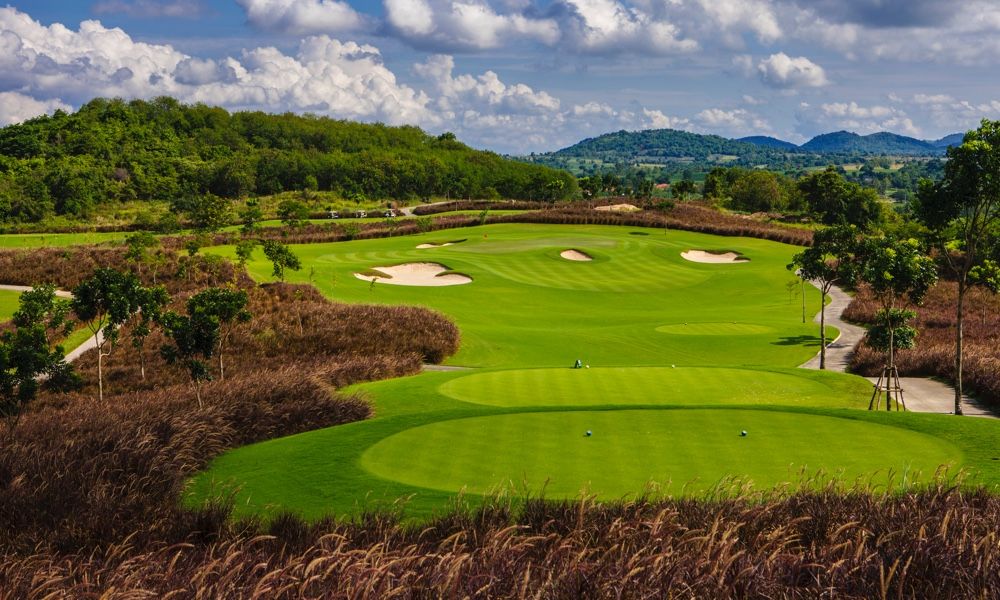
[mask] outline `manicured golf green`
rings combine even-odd
[[[416,486],[448,491],[488,492],[500,485],[569,498],[585,490],[605,499],[637,494],[651,481],[662,491],[676,493],[683,488],[698,492],[726,477],[745,475],[762,488],[793,480],[798,472],[824,471],[850,480],[873,473],[932,472],[941,464],[957,464],[962,456],[955,447],[940,439],[903,429],[824,416],[763,411],[731,410],[621,410],[613,411],[567,411],[502,415],[443,421],[406,430],[380,441],[362,454],[361,466],[380,477]]]
[[[354,514],[405,497],[407,515],[424,516],[445,510],[463,489],[470,503],[499,488],[573,498],[584,488],[605,499],[640,494],[654,481],[662,493],[700,493],[727,476],[744,477],[763,488],[822,472],[850,482],[859,477],[880,485],[920,471],[927,478],[942,464],[969,469],[985,485],[1000,484],[1000,456],[995,456],[1000,423],[935,415],[868,412],[869,382],[859,377],[794,368],[816,354],[819,336],[811,319],[822,301],[816,289],[807,287],[808,323],[802,323],[802,299],[786,266],[797,248],[768,241],[659,230],[590,226],[499,225],[405,237],[291,247],[305,265],[291,280],[312,282],[325,294],[338,301],[421,305],[443,312],[460,326],[463,348],[447,362],[471,369],[369,383],[347,391],[364,394],[375,404],[375,419],[254,444],[222,455],[191,482],[189,502],[232,493],[237,515],[272,514],[286,509],[311,517]],[[472,277],[470,284],[445,287],[413,287],[361,281],[353,273],[413,262],[436,262]],[[688,249],[739,251],[751,261],[737,264],[695,264],[680,257]],[[270,266],[260,256],[248,266],[259,280],[270,280]],[[594,258],[588,262],[568,261],[559,254],[574,248]],[[417,250],[416,245],[460,241],[453,245]],[[209,250],[232,256],[232,247]],[[585,368],[570,368],[580,358]]]
[[[455,379],[441,386],[438,390],[446,396],[467,402],[507,407],[534,406],[655,405],[687,406],[744,404],[867,408],[864,396],[869,386],[856,380],[825,373],[809,373],[754,371],[730,368],[697,368],[648,367],[633,368],[501,370],[474,374]]]

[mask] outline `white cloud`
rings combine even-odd
[[[72,107],[58,99],[39,100],[17,92],[0,92],[0,125],[4,126],[18,123],[45,114],[50,114],[57,110],[71,111]]]
[[[763,118],[745,109],[735,109],[727,110],[719,108],[709,108],[701,111],[695,115],[694,121],[701,131],[729,136],[733,136],[764,133],[772,131],[770,124]]]
[[[436,123],[425,95],[397,82],[395,75],[384,65],[377,47],[334,40],[325,36],[308,37],[300,43],[297,53],[291,56],[271,47],[244,50],[238,57],[210,60],[189,56],[169,46],[136,42],[122,30],[105,28],[97,21],[84,21],[76,32],[58,23],[45,27],[12,7],[0,9],[0,85],[20,90],[37,98],[58,98],[76,104],[96,96],[149,97],[168,94],[183,101],[219,104],[233,108],[311,111],[340,117],[401,123]]]
[[[337,33],[361,30],[368,26],[367,18],[353,9],[349,3],[335,0],[237,0],[238,4],[245,10],[248,22],[259,29],[294,34],[327,33]]]
[[[730,35],[745,28],[754,33],[758,41],[764,44],[770,44],[783,37],[783,32],[769,2],[757,0],[698,0],[698,4],[721,31]],[[739,45],[738,41],[730,38],[731,45]]]
[[[555,44],[559,37],[559,26],[554,20],[529,18],[515,12],[506,14],[498,13],[485,0],[383,0],[388,25],[395,34],[418,47],[437,49],[483,50],[500,47],[514,40],[525,39],[537,41],[549,45]]]
[[[818,133],[839,130],[848,130],[862,135],[884,131],[915,137],[921,137],[922,131],[914,122],[910,115],[902,109],[893,106],[871,105],[862,105],[854,101],[823,103],[815,107],[803,102],[796,116],[799,122],[798,129],[808,136]]]
[[[697,41],[683,36],[677,25],[665,18],[660,18],[635,6],[627,6],[615,0],[561,0],[561,6],[565,12],[562,23],[563,42],[570,48],[587,53],[607,54],[628,53],[663,55],[691,52],[699,48]]]
[[[829,83],[823,68],[804,57],[791,58],[783,52],[774,54],[758,63],[757,70],[762,82],[769,86],[784,89],[792,89],[808,87],[821,87]]]

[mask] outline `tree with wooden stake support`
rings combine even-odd
[[[816,231],[812,246],[793,257],[793,262],[786,268],[797,272],[802,279],[817,282],[821,293],[820,330],[820,369],[826,369],[826,345],[825,318],[826,297],[834,286],[839,283],[849,285],[853,285],[857,277],[857,267],[854,257],[858,243],[856,229],[850,226],[838,226]]]
[[[979,129],[966,133],[962,145],[948,148],[944,176],[939,183],[923,180],[914,206],[916,215],[930,229],[933,241],[939,249],[941,260],[957,281],[954,376],[955,382],[954,414],[962,415],[963,375],[963,322],[965,298],[970,287],[980,283],[990,288],[990,283],[998,281],[997,263],[986,259],[996,241],[995,235],[1000,228],[1000,121],[983,120]]]
[[[906,323],[914,314],[906,308],[920,303],[928,291],[937,282],[937,272],[934,260],[925,254],[916,240],[902,240],[889,236],[866,238],[858,247],[859,278],[869,285],[880,307],[876,317],[876,325],[869,333],[869,343],[886,350],[888,359],[875,386],[868,410],[878,409],[884,392],[887,411],[892,409],[894,400],[897,411],[901,406],[905,411],[905,403],[895,361],[895,352],[903,341],[911,347],[915,332],[906,328]]]
[[[108,356],[117,344],[120,326],[129,320],[141,307],[144,290],[139,279],[132,273],[119,271],[109,268],[98,268],[90,278],[78,285],[73,291],[72,307],[77,316],[86,323],[95,336],[98,355],[98,383],[99,399],[103,401],[103,359]]]

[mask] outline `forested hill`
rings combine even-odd
[[[818,135],[800,147],[804,150],[817,153],[856,153],[870,155],[887,155],[930,156],[943,155],[947,144],[943,146],[937,146],[933,143],[913,138],[885,132],[876,133],[864,136],[845,131]]]
[[[710,160],[716,157],[730,156],[772,158],[783,152],[751,143],[728,139],[714,135],[705,135],[670,129],[631,131],[620,131],[586,139],[572,146],[552,153],[555,157],[584,157],[610,162],[621,160],[642,162],[646,159],[673,159]]]
[[[183,105],[168,97],[149,101],[93,100],[71,115],[63,112],[0,129],[0,222],[35,222],[54,213],[85,217],[97,204],[127,200],[174,200],[208,194],[232,198],[308,189],[334,191],[346,198],[403,199],[439,197],[516,198],[552,200],[576,195],[576,180],[568,173],[512,160],[464,145],[451,134],[434,137],[415,127],[393,127],[290,114],[275,115],[258,112],[230,113],[221,108],[199,105]]]
[[[579,175],[587,175],[626,168],[652,169],[661,168],[665,176],[671,173],[707,171],[717,166],[763,167],[784,171],[792,171],[835,164],[846,164],[880,156],[909,157],[926,159],[944,156],[947,146],[962,142],[960,133],[934,141],[925,141],[885,132],[862,136],[844,131],[817,136],[801,146],[769,136],[754,136],[733,140],[714,135],[706,135],[670,129],[630,131],[619,131],[584,140],[572,146],[554,152],[524,157],[526,161],[569,170]]]
[[[800,147],[793,143],[769,136],[751,136],[735,140],[737,141],[755,144],[761,146],[769,147],[786,150],[796,150]]]

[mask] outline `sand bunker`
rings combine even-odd
[[[680,253],[682,257],[689,261],[701,263],[734,263],[749,262],[749,259],[735,252],[715,252],[699,250],[690,250]]]
[[[595,207],[595,210],[600,211],[623,212],[632,212],[639,211],[642,209],[632,204],[614,204],[616,205],[601,206]]]
[[[465,241],[464,239],[460,240],[457,240],[440,243],[423,243],[416,246],[417,249],[429,249],[443,247],[447,246],[451,246]]]
[[[584,262],[593,260],[593,258],[585,253],[574,249],[569,249],[561,252],[560,255],[563,258],[567,260]]]
[[[449,269],[440,263],[410,263],[386,267],[376,267],[371,270],[383,275],[375,275],[355,273],[356,278],[366,281],[375,281],[379,284],[401,285],[408,286],[428,286],[433,287],[459,285],[471,283],[472,279],[468,276],[456,273],[448,273]]]

